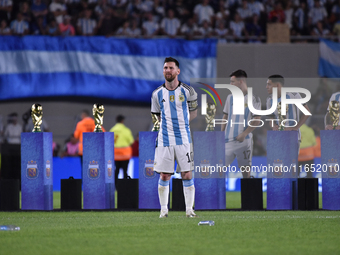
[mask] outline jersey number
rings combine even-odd
[[[188,163],[192,162],[193,160],[193,152],[190,152],[190,155],[188,152],[186,155],[188,159]]]
[[[249,159],[250,157],[250,150],[246,150],[248,151],[243,151],[244,157],[244,159]]]

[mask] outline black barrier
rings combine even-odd
[[[182,179],[177,179],[173,178],[172,181],[172,210],[179,211],[185,211],[186,207],[185,206],[185,201],[183,188],[183,184]]]
[[[260,178],[248,178],[246,179],[241,179],[241,209],[244,210],[263,210],[263,202],[262,183],[262,179]]]
[[[117,206],[120,209],[138,209],[139,201],[139,180],[137,179],[118,179],[116,186],[118,194],[117,199],[118,199]]]
[[[1,145],[1,178],[4,179],[21,179],[21,145],[19,144],[9,144],[5,143]]]
[[[20,200],[19,196],[20,190],[20,180],[18,179],[4,179],[0,180],[0,210],[3,211],[7,211],[18,210],[20,209],[20,205],[19,200]]]
[[[298,210],[315,210],[319,209],[319,204],[318,183],[318,179],[316,178],[299,178],[298,181]]]
[[[61,179],[61,209],[64,210],[81,210],[81,202],[82,184],[82,180],[80,179],[75,179],[72,177],[68,178],[70,179]]]

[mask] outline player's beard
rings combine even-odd
[[[165,78],[168,82],[172,82],[176,77],[176,75],[166,74],[165,74],[164,78],[165,76]]]

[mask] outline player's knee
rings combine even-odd
[[[188,180],[192,179],[192,172],[190,171],[186,171],[188,172],[181,172],[181,176],[183,180]]]
[[[160,175],[160,179],[164,181],[169,181],[171,178],[171,174],[165,173],[161,173]]]

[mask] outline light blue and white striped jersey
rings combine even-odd
[[[164,18],[161,23],[161,28],[163,28],[166,33],[170,35],[177,35],[177,32],[180,27],[180,21],[176,18],[168,19],[170,18]]]
[[[287,112],[284,118],[285,119],[293,119],[299,122],[300,118],[300,111],[296,106],[295,104],[288,104],[286,108],[287,110]],[[295,93],[287,92],[286,94],[286,98],[289,99],[300,99],[302,98],[300,94],[299,93]],[[266,105],[267,109],[270,109],[272,105],[272,95],[271,95],[267,97],[267,100]],[[293,121],[287,121],[285,125],[293,126],[296,123]],[[276,107],[274,114],[276,119],[279,119],[278,112],[277,108]],[[298,139],[301,140],[301,133],[299,128],[298,133],[299,131]],[[278,98],[278,103],[281,102],[281,98]],[[278,121],[274,122],[278,125]]]
[[[23,20],[19,22],[18,20],[13,20],[15,21],[12,21],[10,26],[12,31],[17,34],[23,34],[25,30],[29,28],[28,24],[27,22]]]
[[[332,101],[338,101],[340,105],[340,91],[338,92],[337,92],[333,94],[332,95],[329,101],[329,103]],[[328,112],[329,110],[329,104],[327,110]],[[340,124],[340,119],[338,124],[339,126]]]
[[[160,128],[158,136],[157,146],[164,147],[177,145],[188,144],[192,142],[191,140],[190,127],[189,125],[190,115],[189,111],[193,111],[197,109],[197,95],[194,89],[186,84],[179,82],[178,87],[174,90],[168,90],[164,84],[153,91],[151,101],[151,113],[160,113]]]
[[[226,143],[232,141],[234,141],[236,137],[244,131],[248,126],[248,121],[254,117],[254,116],[250,111],[248,105],[248,94],[244,96],[244,102],[245,110],[244,115],[237,115],[233,114],[233,97],[231,93],[227,98],[225,104],[223,111],[223,113],[228,115],[228,122],[225,131],[225,141]],[[253,95],[253,97],[252,102],[255,109],[261,110],[261,101],[259,97],[255,95]],[[246,137],[245,139],[249,139],[252,138],[252,133],[249,133]]]
[[[95,20],[93,19],[89,19],[81,18],[83,19],[79,19],[77,23],[77,26],[81,28],[81,32],[85,35],[88,34],[92,34],[94,32],[94,28],[95,30],[97,24]]]

